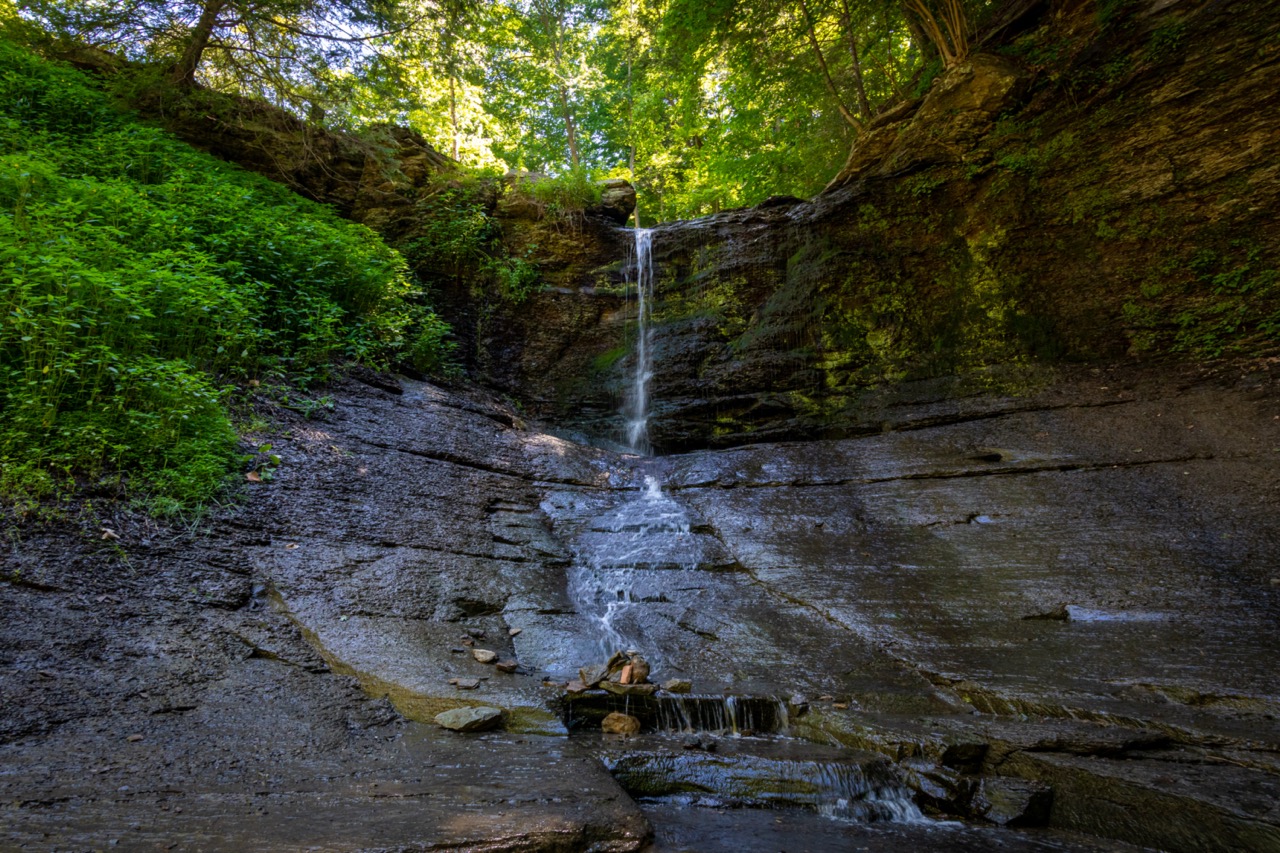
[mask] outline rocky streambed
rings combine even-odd
[[[1252,360],[1202,368],[1078,368],[1057,373],[1020,397],[981,392],[956,401],[905,388],[877,434],[645,458],[574,443],[527,424],[510,408],[477,392],[353,375],[333,388],[334,411],[321,421],[284,416],[272,442],[283,462],[272,482],[251,486],[244,503],[187,532],[122,514],[51,525],[14,519],[5,549],[0,628],[0,810],[5,848],[633,850],[1113,850],[1132,845],[1173,850],[1280,850],[1280,696],[1276,684],[1280,598],[1280,412],[1276,363]],[[652,682],[691,692],[565,690],[581,669],[621,643],[643,652]],[[499,730],[457,735],[431,723],[439,712],[478,705],[503,711]],[[601,734],[599,721],[612,712],[640,720],[637,737]]]

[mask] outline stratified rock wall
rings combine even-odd
[[[953,399],[987,387],[1015,391],[1037,383],[1045,365],[1066,361],[1269,354],[1280,337],[1280,230],[1276,225],[1280,139],[1280,9],[1249,2],[1051,3],[1021,36],[944,73],[920,101],[901,104],[876,120],[823,194],[808,203],[788,200],[657,228],[652,241],[658,279],[652,438],[661,450],[875,431],[901,399]],[[508,324],[495,325],[480,348],[489,356],[488,378],[543,416],[606,435],[630,371],[634,305],[622,313],[615,289],[582,280],[534,297]],[[603,261],[617,236],[575,243],[570,258],[592,251]]]

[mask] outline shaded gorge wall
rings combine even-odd
[[[923,99],[903,103],[874,121],[827,190],[813,201],[773,198],[754,208],[656,228],[652,237],[656,279],[652,441],[661,450],[879,431],[903,404],[950,404],[978,391],[1027,391],[1063,362],[1268,355],[1280,339],[1280,238],[1276,224],[1280,138],[1280,100],[1272,84],[1280,61],[1280,11],[1251,3],[1056,2],[1042,7],[999,44],[937,78]],[[630,234],[598,220],[577,224],[561,257],[547,251],[546,223],[508,213],[502,225],[517,246],[538,245],[550,287],[519,305],[490,310],[474,344],[482,377],[522,401],[527,411],[599,437],[615,434],[632,358],[636,304],[623,292],[623,265]]]

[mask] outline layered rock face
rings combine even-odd
[[[827,769],[890,781],[923,807],[985,821],[981,829],[895,824],[899,850],[1115,850],[1089,840],[1008,834],[990,824],[1043,823],[1174,851],[1280,850],[1280,702],[1274,677],[1280,612],[1280,453],[1276,364],[1209,372],[1079,369],[1053,388],[1026,396],[973,395],[964,414],[943,422],[932,405],[901,407],[895,431],[857,438],[642,457],[576,444],[527,427],[509,407],[479,394],[365,377],[333,385],[334,410],[323,422],[285,411],[271,441],[283,461],[275,477],[196,533],[163,529],[125,512],[107,520],[120,536],[104,551],[100,531],[24,524],[8,547],[0,598],[0,691],[11,700],[0,722],[0,839],[11,846],[89,848],[108,832],[128,849],[175,843],[199,849],[327,849],[644,850],[651,826],[618,784],[637,795],[697,789],[778,808],[782,796],[816,792]],[[652,682],[671,685],[671,694],[574,696],[566,683],[601,658],[601,643],[642,650]],[[697,729],[697,748],[591,739],[608,712],[626,712],[644,731]],[[771,822],[763,829],[741,808],[716,838],[682,849],[739,850],[766,829],[776,849],[796,849]],[[808,849],[857,849],[831,840],[867,828],[828,821]],[[849,804],[854,820],[891,818],[880,795]],[[433,726],[487,718],[504,733],[459,735]],[[759,787],[798,770],[805,786]],[[785,731],[789,740],[722,736]],[[595,755],[612,754],[615,783]],[[666,811],[653,829],[682,818]]]
[[[877,429],[901,397],[957,400],[985,387],[1024,391],[1040,383],[1039,365],[1079,360],[1265,353],[1275,348],[1280,325],[1277,159],[1266,154],[1280,145],[1280,99],[1274,86],[1280,20],[1273,9],[1246,2],[1097,4],[1064,1],[1050,4],[995,53],[982,53],[939,77],[923,98],[900,105],[875,121],[825,192],[811,202],[774,198],[759,207],[658,227],[652,241],[657,278],[653,441],[664,450],[785,438],[847,435]],[[593,256],[572,282],[552,272],[553,290],[535,297],[479,345],[490,382],[523,400],[534,413],[607,436],[629,375],[635,304],[619,302],[617,267],[626,237],[601,227],[583,232],[569,257]]]

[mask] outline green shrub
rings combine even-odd
[[[589,206],[600,203],[602,196],[602,186],[587,169],[575,169],[555,177],[538,177],[520,182],[517,189],[543,207],[546,215],[555,218],[580,214]]]
[[[215,160],[111,108],[104,94],[80,73],[44,61],[0,40],[0,468],[0,493],[36,495],[52,481],[39,472],[131,472],[130,485],[150,494],[158,506],[192,506],[213,499],[237,456],[224,399],[233,379],[259,376],[305,382],[323,377],[335,359],[353,358],[379,364],[399,357],[438,370],[448,363],[447,328],[430,310],[406,301],[412,289],[404,260],[368,230],[257,176]]]
[[[418,272],[430,280],[467,281],[478,295],[487,285],[502,300],[518,305],[543,285],[539,266],[525,258],[513,257],[503,242],[500,226],[487,210],[483,186],[460,183],[437,192],[419,203],[414,234],[400,246]]]

